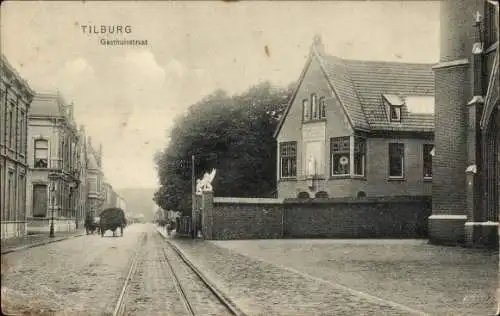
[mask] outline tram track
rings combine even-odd
[[[124,281],[119,292],[118,298],[114,301],[113,310],[110,314],[114,316],[131,315],[187,315],[220,316],[229,315],[246,316],[236,306],[211,284],[201,271],[188,260],[183,253],[174,243],[164,238],[158,232],[152,233],[142,233],[137,245],[137,249],[130,260]]]
[[[189,261],[178,247],[169,240],[165,240],[167,245],[162,249],[166,261],[180,297],[187,311],[189,316],[204,315],[232,315],[243,316],[244,314],[225,297],[222,293],[218,291],[204,275]],[[179,276],[179,274],[185,274],[184,278]],[[206,308],[210,306],[210,312]],[[191,277],[186,275],[191,273]]]
[[[136,251],[130,262],[126,277],[123,284],[119,295],[114,307],[112,314],[113,316],[126,315],[126,297],[132,280],[135,274],[139,260],[140,260],[143,249],[144,244],[148,241],[148,234],[143,232],[139,238],[138,246]]]

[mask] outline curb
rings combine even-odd
[[[55,239],[50,239],[46,241],[40,242],[35,243],[18,247],[4,251],[1,252],[1,256],[6,254],[23,250],[32,248],[49,244],[78,237],[85,236],[85,232],[80,234]]]
[[[246,313],[241,310],[226,294],[217,287],[211,279],[207,277],[205,273],[194,264],[184,252],[183,250],[172,242],[168,240],[165,241],[175,248],[184,260],[188,262],[190,266],[194,269],[196,274],[198,274],[205,282],[209,284],[219,297],[223,299],[223,300],[226,305],[230,306],[235,315],[240,316],[246,316]],[[158,233],[167,239],[165,233],[157,229]]]

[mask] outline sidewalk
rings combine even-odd
[[[28,235],[21,237],[15,237],[1,240],[1,254],[3,255],[12,252],[43,245],[64,240],[71,238],[85,235],[85,229],[79,229],[72,232],[55,232],[55,237],[50,238],[48,233],[42,234]]]

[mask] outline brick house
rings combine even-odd
[[[6,57],[2,55],[0,59],[0,211],[1,235],[2,239],[11,237],[22,236],[27,233],[26,224],[26,189],[29,170],[27,152],[28,112],[35,93],[28,84],[7,61]]]
[[[434,80],[431,64],[415,64],[409,63],[348,60],[326,54],[320,38],[316,37],[294,93],[274,135],[277,141],[277,189],[279,198],[349,197],[366,196],[370,197],[391,196],[430,196],[432,188],[432,156],[434,132]]]
[[[436,148],[434,161],[433,202],[432,215],[429,219],[429,229],[430,241],[435,243],[455,244],[465,242],[469,245],[489,245],[498,248],[498,229],[500,202],[500,160],[499,150],[500,144],[499,85],[499,1],[483,0],[443,0],[441,4],[441,43],[440,62],[435,67],[436,125],[435,136]]]

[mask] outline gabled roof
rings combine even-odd
[[[407,97],[414,96],[421,96],[434,97],[434,76],[431,64],[376,61],[348,60],[318,52],[314,47],[311,51],[311,56],[308,60],[295,89],[300,87],[305,73],[310,63],[310,58],[317,58],[333,92],[338,99],[354,129],[365,131],[387,131],[432,132],[434,128],[434,113],[414,113],[409,111],[405,104],[402,105],[401,118],[401,123],[390,122],[384,102],[384,95],[392,101],[403,100]],[[296,95],[297,91],[295,91],[277,127],[274,136],[277,137]]]
[[[407,106],[403,105],[401,116],[401,124],[396,124],[389,122],[383,100],[383,95],[389,95],[396,96],[402,100],[406,97],[415,96],[434,96],[434,75],[432,69],[432,64],[402,63],[396,62],[363,61],[354,60],[343,60],[351,77],[356,92],[359,98],[360,103],[371,130],[425,131],[433,131],[434,125],[434,114],[414,113],[410,112]]]

